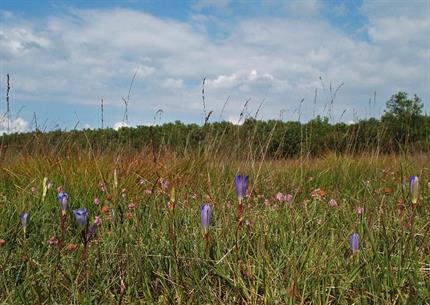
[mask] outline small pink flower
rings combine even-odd
[[[172,209],[173,207],[173,206],[169,200],[167,203],[167,207],[168,209]]]
[[[231,201],[227,201],[226,206],[229,210],[232,206],[232,205]]]
[[[192,197],[192,199],[196,200],[197,198],[197,194],[193,194]]]
[[[106,192],[106,187],[104,183],[102,181],[100,184],[99,182],[99,185],[101,192],[104,192],[102,193]]]
[[[101,218],[99,216],[95,216],[94,224],[98,226],[101,224]]]
[[[317,222],[318,225],[320,225],[324,222],[320,219],[318,219]]]
[[[276,195],[276,199],[280,202],[285,202],[286,200],[286,195],[280,192],[279,191]]]
[[[161,187],[163,190],[167,190],[169,185],[169,181],[168,180],[164,178],[160,178],[160,183]]]
[[[141,185],[145,184],[145,181],[142,177],[140,180],[139,178],[138,184]]]
[[[246,226],[252,225],[251,224],[251,222],[247,219],[245,222]]]
[[[265,199],[264,201],[264,205],[267,206],[271,205],[270,204],[270,203],[269,199]]]
[[[31,189],[31,191],[33,194],[37,192],[37,188],[33,186]]]
[[[337,206],[337,201],[334,199],[330,199],[329,204],[332,208],[333,207]]]
[[[293,200],[293,196],[291,194],[287,194],[286,197],[286,201],[289,203]]]
[[[48,245],[50,246],[54,246],[58,244],[59,242],[57,238],[56,240],[56,238],[52,236],[48,241]]]
[[[128,209],[131,210],[135,209],[135,204],[134,203],[130,203],[128,206]]]
[[[95,198],[94,200],[94,204],[98,206],[101,202],[99,198]]]
[[[360,215],[364,212],[364,208],[362,207],[357,207],[355,211],[357,215]]]

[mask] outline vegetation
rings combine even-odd
[[[135,128],[122,128],[117,131],[111,129],[63,131],[59,130],[45,133],[39,131],[23,134],[4,135],[2,141],[3,155],[6,150],[31,152],[43,150],[79,150],[90,147],[97,151],[115,150],[118,146],[130,151],[139,151],[144,148],[161,152],[173,152],[183,156],[200,154],[209,151],[213,154],[228,154],[232,157],[242,159],[245,153],[257,152],[261,156],[272,158],[296,157],[306,155],[321,156],[329,152],[352,154],[374,151],[383,153],[416,152],[430,152],[430,117],[422,114],[422,102],[416,95],[413,100],[409,100],[406,93],[400,92],[388,100],[386,113],[380,120],[373,118],[350,124],[342,123],[330,124],[328,118],[317,117],[307,123],[293,122],[285,122],[277,120],[259,121],[253,118],[247,118],[242,125],[235,125],[229,122],[216,122],[200,126],[196,124],[184,124],[178,121],[157,126],[139,126]]]
[[[241,126],[218,122],[204,126],[176,124],[132,129],[38,133],[4,136],[0,175],[0,301],[6,304],[359,304],[426,304],[430,298],[430,245],[429,240],[430,156],[423,152],[429,139],[410,135],[387,144],[383,141],[391,131],[380,127],[400,119],[389,109],[381,121],[373,119],[353,125],[330,125],[325,119],[317,119],[306,124],[248,120]],[[238,174],[250,176],[244,193],[242,187],[246,180],[243,176],[236,181],[241,188],[235,190],[235,179]],[[428,117],[417,114],[409,123],[419,118],[428,123]],[[388,154],[392,149],[400,154]]]

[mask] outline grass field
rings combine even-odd
[[[430,304],[430,299],[430,201],[430,155],[397,156],[341,156],[330,154],[317,159],[301,158],[293,160],[264,161],[258,160],[237,161],[227,158],[192,157],[182,158],[163,153],[154,161],[150,153],[132,154],[124,153],[94,154],[90,150],[78,153],[12,154],[3,157],[0,175],[0,296],[1,304]],[[235,190],[235,178],[237,174],[249,175],[242,216],[238,219],[238,200]],[[203,202],[210,204],[212,213],[206,242],[200,219],[200,206]],[[61,227],[61,210],[56,191],[60,185],[69,196],[63,231]],[[417,204],[412,206],[408,180],[411,175],[419,176],[420,192]],[[73,210],[86,207],[88,226],[81,228],[76,221]],[[349,237],[355,231],[359,236],[359,251],[351,251]],[[53,184],[43,197],[44,176]],[[25,231],[20,218],[22,212],[29,213]],[[97,230],[91,234],[87,231],[93,226]]]

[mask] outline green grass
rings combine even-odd
[[[282,161],[254,161],[241,162],[227,159],[179,158],[169,155],[159,156],[156,165],[148,154],[111,153],[95,155],[90,151],[75,154],[9,155],[2,162],[0,176],[0,239],[7,241],[0,248],[0,301],[4,304],[316,304],[421,304],[430,303],[429,182],[430,156],[420,155],[403,157],[389,156],[338,156],[331,154],[319,159],[302,159]],[[87,259],[82,259],[81,233],[70,211],[79,207],[87,207],[91,224],[96,215],[103,217],[96,236],[90,243]],[[47,242],[50,237],[60,238],[59,217],[59,204],[56,199],[56,188],[60,184],[70,196],[70,208],[67,214],[64,247],[49,246]],[[235,241],[237,222],[237,201],[234,189],[234,177],[238,172],[250,175],[248,195],[245,201],[244,220],[238,231],[238,248]],[[199,205],[203,202],[212,203],[212,217],[209,232],[209,251],[206,252],[200,221]],[[408,193],[408,175],[417,175],[420,179],[420,198],[416,211],[412,209]],[[360,250],[352,255],[349,250],[348,237],[354,230],[360,234]],[[291,193],[295,198],[289,204],[276,201],[276,192]],[[42,182],[45,175],[54,184],[42,202]],[[26,235],[22,231],[20,215],[24,210],[30,214]],[[174,209],[166,208],[172,186],[176,192]],[[311,197],[311,192],[318,187],[327,194],[321,199]],[[169,189],[163,190],[157,182],[158,176],[169,180]],[[115,211],[112,220],[100,210],[106,206]],[[109,194],[101,192],[99,183],[105,181]],[[327,204],[332,197],[339,204],[333,208]],[[72,252],[65,248],[71,243],[79,247]],[[362,216],[355,213],[356,207],[364,207]],[[114,185],[114,170],[118,173],[118,187]],[[102,199],[99,207],[92,203],[95,197]],[[146,180],[144,186],[137,183],[142,178]],[[399,200],[405,200],[401,213]],[[134,203],[136,207],[129,211],[129,203]],[[271,202],[268,206],[263,203],[266,198]],[[153,190],[151,195],[144,190]]]

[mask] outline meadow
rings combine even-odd
[[[304,157],[286,160],[236,159],[206,154],[185,157],[165,152],[153,154],[150,149],[132,153],[122,150],[106,153],[86,149],[72,152],[48,150],[42,153],[7,152],[2,158],[0,177],[0,299],[2,304],[424,304],[430,301],[429,184],[430,157],[426,154],[392,155],[363,154],[352,156],[329,153],[318,158]],[[235,175],[249,175],[247,186],[240,207],[235,185]],[[419,176],[420,187],[417,203],[413,205],[408,181],[411,175]],[[209,204],[211,216],[202,227],[201,203]],[[81,227],[75,214],[78,208],[87,208],[86,223]],[[58,191],[68,194],[67,207],[63,206]],[[357,244],[352,245],[350,239],[354,232]]]

